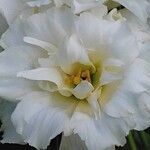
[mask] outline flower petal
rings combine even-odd
[[[9,77],[7,78],[1,78],[0,83],[0,97],[1,97],[7,100],[12,101],[18,101],[20,97],[21,97],[26,94],[32,91],[39,90],[38,84],[36,82],[32,81],[28,81],[23,79],[19,79],[15,77],[9,78]]]
[[[56,54],[56,58],[59,65],[60,65],[64,72],[68,73],[72,73],[71,72],[73,68],[73,65],[76,63],[80,63],[86,65],[92,65],[92,64],[89,59],[87,52],[82,45],[76,35],[72,34],[74,35],[72,35],[68,38],[66,39],[65,44],[62,50],[62,46],[61,48],[58,52],[58,54]]]
[[[95,118],[99,118],[101,114],[101,108],[98,98],[99,100],[100,94],[99,93],[100,91],[99,90],[95,90],[95,91],[91,93],[91,94],[87,99],[87,100],[90,105],[93,112],[95,116]]]
[[[146,22],[147,22],[147,18],[149,17],[150,13],[149,9],[150,7],[150,3],[146,0],[141,0],[143,1],[139,0],[114,0],[124,6],[132,12],[143,21]]]
[[[44,55],[41,50],[36,49],[29,47],[20,46],[16,47],[12,47],[0,53],[0,79],[1,77],[0,84],[0,96],[7,99],[12,100],[16,100],[16,98],[20,97],[32,90],[37,90],[37,84],[35,84],[35,82],[17,78],[17,72],[29,69],[32,69],[38,65],[38,57],[42,56]]]
[[[43,5],[47,5],[51,3],[53,1],[49,0],[34,0],[27,2],[28,5],[32,7],[36,7],[35,6],[39,7]]]
[[[132,116],[132,117],[136,116],[136,113],[138,113],[137,101],[143,92],[148,92],[149,94],[150,84],[150,80],[149,76],[150,70],[150,64],[141,59],[136,59],[129,69],[126,73],[126,78],[124,79],[120,85],[119,90],[117,90],[111,99],[106,105],[105,110],[108,114],[114,117],[124,117],[128,118]]]
[[[98,19],[96,16],[92,15],[89,13],[83,13],[76,22],[76,24],[77,32],[83,44],[87,49],[92,51],[96,51],[101,60],[102,61],[108,58],[109,57],[114,57],[115,59],[119,59],[124,62],[128,63],[132,61],[137,57],[138,53],[138,49],[134,35],[132,33],[128,27],[127,23],[124,21],[120,20],[116,21],[102,20]],[[125,43],[130,43],[128,44]]]
[[[49,51],[47,52],[52,52],[57,50],[57,49],[54,45],[47,42],[46,42],[36,39],[29,37],[24,37],[24,41],[27,43],[38,46],[44,49],[45,50]]]
[[[35,147],[38,149],[44,149],[48,146],[51,139],[52,139],[62,132],[63,132],[64,128],[68,124],[69,118],[75,106],[76,102],[75,100],[61,96],[60,94],[49,94],[49,92],[34,92],[25,96],[22,101],[18,104],[13,114],[12,115],[12,119],[13,123],[16,128],[18,133],[22,135],[26,142]]]
[[[17,72],[34,68],[35,67],[38,65],[38,58],[41,57],[42,57],[46,54],[40,49],[39,49],[27,46],[19,46],[17,47],[11,47],[0,53],[0,75],[1,77],[11,76],[16,77],[17,73]]]
[[[62,40],[66,35],[68,33],[72,30],[71,28],[73,21],[72,15],[70,9],[66,7],[63,7],[59,8],[53,7],[46,12],[48,13],[43,13],[35,14],[35,15],[28,18],[27,22],[28,22],[25,26],[26,35],[29,37],[33,38],[46,42],[48,42],[56,46],[58,46],[62,41]]]
[[[54,68],[36,68],[38,69],[23,71],[24,72],[19,72],[17,75],[17,77],[20,77],[32,80],[38,80],[49,81],[57,84],[58,85],[62,84],[62,79],[61,74],[59,70],[60,69]]]
[[[112,73],[104,71],[103,70],[101,77],[100,76],[100,81],[101,85],[105,85],[114,81],[120,80],[124,77],[120,74],[118,73]]]
[[[149,102],[150,94],[149,94],[145,92],[138,98],[138,102],[137,100],[139,110],[137,112],[133,117],[134,120],[136,124],[136,127],[133,129],[139,130],[143,130],[148,128],[150,123],[150,104]]]
[[[93,8],[99,6],[101,6],[105,0],[95,1],[97,0],[73,0],[72,8],[74,13],[76,14],[80,14],[79,13]]]
[[[84,99],[88,97],[92,92],[94,89],[94,88],[91,83],[90,83],[87,81],[81,81],[81,83],[80,83],[74,88],[72,92],[73,92],[73,95],[79,99]]]
[[[106,149],[112,147],[114,147],[114,145],[124,145],[126,141],[125,138],[125,131],[120,127],[125,125],[124,124],[121,120],[114,119],[104,114],[100,115],[102,116],[96,120],[95,120],[91,114],[92,113],[89,107],[89,106],[82,102],[80,102],[77,108],[76,108],[71,120],[70,126],[73,130],[74,133],[79,135],[84,142],[85,140],[85,143],[88,149],[93,150]]]

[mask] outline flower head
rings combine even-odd
[[[25,19],[18,18],[2,36],[1,43],[6,49],[0,54],[0,96],[10,101],[19,101],[11,117],[13,123],[17,133],[21,135],[24,141],[37,148],[46,148],[52,138],[63,132],[64,135],[69,137],[63,137],[63,141],[74,138],[74,142],[80,137],[79,142],[83,148],[87,147],[88,149],[93,150],[106,149],[125,144],[125,137],[131,129],[143,129],[149,126],[150,122],[149,115],[149,90],[150,86],[149,69],[150,64],[145,57],[140,54],[146,46],[140,47],[141,42],[138,41],[138,37],[132,29],[131,24],[127,22],[125,18],[115,9],[108,13],[105,6],[92,9],[88,12],[85,12],[75,17],[69,7],[64,6],[59,8],[53,7],[46,12],[35,14]],[[65,149],[65,145],[62,143],[61,147]]]

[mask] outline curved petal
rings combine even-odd
[[[27,46],[20,46],[16,47],[11,47],[0,53],[0,76],[3,77],[16,77],[17,73],[17,72],[34,68],[38,65],[38,58],[40,57],[44,57],[45,53],[40,49]]]
[[[92,65],[92,63],[89,59],[87,51],[86,51],[75,34],[72,35],[68,38],[67,38],[63,44],[63,49],[61,45],[60,48],[61,48],[56,55],[56,59],[58,64],[60,65],[64,72],[68,73],[72,73],[71,72],[73,68],[73,65],[76,63],[78,63],[89,66],[90,65]]]
[[[63,87],[64,85],[62,77],[62,74],[59,69],[55,68],[38,68],[38,69],[23,71],[24,72],[19,72],[17,75],[17,77],[19,77],[32,80],[43,81],[41,82],[39,82],[39,86],[43,89],[50,91],[57,91]],[[50,81],[48,82],[43,82],[44,81]]]
[[[27,79],[41,81],[38,84],[40,88],[41,88],[47,91],[54,92],[58,91],[63,95],[68,97],[72,95],[72,90],[66,85],[65,84],[63,78],[64,76],[65,78],[65,74],[57,68],[52,68],[53,67],[49,68],[39,68],[32,70],[23,71],[18,73],[17,76],[18,77],[24,78]]]
[[[50,9],[46,13],[40,14],[42,13],[36,14],[28,18],[27,23],[25,27],[26,35],[29,37],[33,38],[46,42],[48,42],[56,46],[58,46],[62,40],[67,34],[68,33],[70,33],[73,21],[72,13],[71,12],[69,8],[65,7],[58,8],[54,7]]]
[[[38,65],[38,57],[42,56],[44,55],[42,51],[40,50],[29,47],[20,46],[16,47],[12,47],[0,53],[0,79],[1,77],[0,84],[0,96],[9,100],[16,100],[16,98],[18,98],[31,91],[37,90],[37,85],[35,82],[17,78],[17,72],[29,69],[32,69]]]
[[[85,143],[88,149],[93,150],[106,149],[114,146],[115,145],[119,146],[120,145],[124,145],[126,141],[125,138],[126,133],[125,132],[125,127],[126,127],[125,123],[118,119],[119,120],[110,117],[104,114],[102,114],[100,118],[94,119],[94,117],[93,117],[90,109],[89,106],[82,102],[80,102],[77,108],[76,108],[71,120],[70,126],[75,134],[78,134]]]
[[[81,83],[80,83],[74,88],[72,92],[73,92],[73,95],[79,99],[84,99],[88,97],[92,92],[94,89],[94,88],[91,83],[90,83],[87,81],[81,81]]]
[[[124,77],[120,74],[118,73],[112,73],[104,71],[103,70],[101,77],[100,76],[100,81],[101,85],[105,85],[114,81],[120,80]]]
[[[101,6],[105,0],[98,0],[100,1],[92,0],[73,0],[72,8],[74,13],[77,14],[81,13],[82,12],[93,8],[99,6]]]
[[[108,114],[114,117],[124,117],[129,118],[132,116],[133,118],[137,115],[139,110],[139,106],[137,106],[137,101],[143,93],[144,92],[145,92],[149,93],[150,85],[150,80],[149,76],[150,72],[150,64],[141,59],[136,59],[135,61],[130,67],[125,76],[126,77],[120,85],[119,90],[118,89],[110,100],[106,105],[105,110]]]
[[[17,106],[13,114],[12,115],[12,119],[13,123],[16,128],[18,133],[22,135],[26,142],[35,147],[38,149],[45,149],[48,145],[51,139],[52,139],[62,132],[63,132],[64,128],[68,125],[69,119],[70,116],[76,104],[76,101],[72,99],[64,97],[59,94],[55,93],[56,94],[50,94],[47,92],[34,92],[25,96],[22,100]]]
[[[99,95],[100,90],[98,89],[96,90],[90,94],[90,95],[87,99],[88,102],[91,107],[92,110],[94,114],[96,119],[100,117],[101,113],[101,107],[99,101],[100,93]]]
[[[49,0],[32,0],[26,3],[28,4],[28,5],[32,7],[36,7],[35,6],[39,7],[43,5],[47,5],[51,3],[53,1]]]
[[[120,11],[120,12],[126,19],[129,26],[131,30],[135,36],[137,41],[140,52],[140,56],[138,57],[142,58],[147,61],[150,62],[149,60],[150,56],[149,50],[150,44],[150,34],[149,25],[142,22],[132,13],[129,11],[125,9],[123,10]]]
[[[102,33],[101,34],[102,30],[103,29],[99,19],[92,15],[88,13],[83,13],[83,15],[82,13],[78,19],[77,19],[75,24],[76,26],[77,32],[83,43],[85,48],[92,50],[100,49],[98,48],[103,45],[101,43],[102,35],[101,37]]]
[[[17,77],[20,77],[33,80],[40,80],[53,82],[57,84],[58,85],[62,84],[62,79],[61,74],[59,70],[60,69],[54,68],[36,68],[38,69],[24,71],[22,72],[17,73]]]
[[[1,78],[0,81],[0,97],[4,98],[5,99],[11,101],[18,101],[20,97],[24,96],[26,94],[31,92],[32,91],[39,90],[38,84],[36,82],[32,81],[28,81],[23,79],[18,79],[17,77],[13,77],[7,78],[7,77],[5,78]]]
[[[147,20],[150,14],[149,7],[150,9],[150,2],[149,2],[146,0],[141,0],[143,1],[139,0],[113,0],[119,3],[124,6],[132,12],[143,21],[146,22],[147,22]]]
[[[85,47],[89,50],[93,51],[95,50],[101,59],[101,61],[105,60],[105,59],[110,57],[122,60],[124,62],[128,63],[132,61],[137,57],[138,53],[138,49],[134,35],[132,33],[128,27],[127,23],[125,21],[119,20],[114,22],[114,21],[105,20],[101,20],[96,17],[95,17],[89,13],[83,13],[76,22],[76,26],[77,32],[84,46]],[[132,53],[131,51],[130,49],[132,49]]]

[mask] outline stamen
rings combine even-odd
[[[79,70],[76,75],[73,75],[66,77],[65,82],[66,84],[71,85],[77,85],[82,81],[80,80],[85,80],[89,82],[91,82],[91,79],[90,72],[91,71],[87,70],[82,71],[82,68],[79,68]]]
[[[79,84],[81,80],[80,77],[75,76],[73,80],[73,82],[76,86],[77,85]]]
[[[88,82],[92,82],[91,81],[90,71],[88,70],[86,70],[82,72],[81,77],[83,80],[87,80]]]
[[[36,14],[40,12],[39,9],[39,7],[35,6],[32,10],[33,14]]]
[[[86,71],[83,71],[81,75],[81,77],[84,81],[85,79],[86,81],[87,75]]]
[[[80,76],[81,78],[81,73],[82,69],[80,68],[78,72],[74,78],[73,81],[74,84],[77,85],[80,83],[81,80]]]
[[[91,80],[90,71],[88,70],[86,70],[87,76],[87,81],[91,82]]]

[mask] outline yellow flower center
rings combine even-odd
[[[67,75],[67,77],[65,79],[65,83],[67,84],[76,86],[77,85],[83,80],[85,80],[91,83],[91,77],[92,73],[91,73],[90,69],[85,68],[87,69],[84,68],[84,69],[81,67],[79,67],[76,72],[75,72],[71,75]]]
[[[36,6],[32,8],[33,15],[34,14],[36,14],[40,12],[39,7],[36,7]]]

